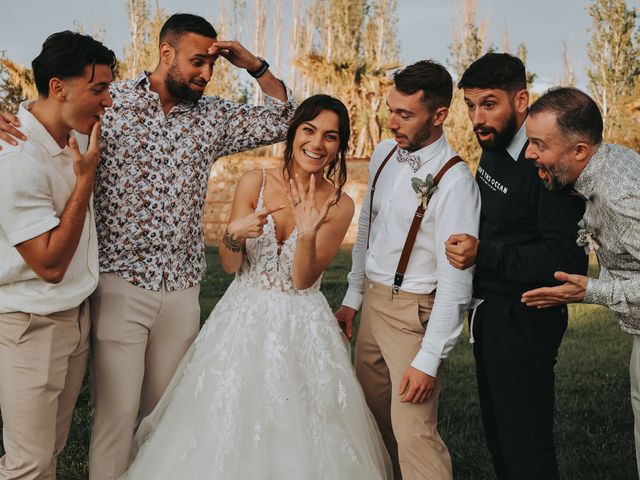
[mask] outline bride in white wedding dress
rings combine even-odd
[[[325,95],[316,95],[303,102],[297,109],[288,132],[283,167],[246,173],[238,184],[229,222],[219,254],[224,269],[237,275],[212,312],[178,370],[158,406],[141,424],[136,435],[137,454],[124,479],[316,480],[388,480],[392,475],[387,453],[356,378],[335,317],[319,289],[322,273],[336,254],[354,213],[354,201],[341,191],[346,179],[345,157],[349,138],[348,112],[340,101]]]

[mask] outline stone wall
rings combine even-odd
[[[204,211],[204,231],[206,244],[217,245],[226,227],[235,190],[236,183],[244,172],[254,169],[278,166],[282,158],[270,157],[233,156],[235,157],[219,160],[213,167],[210,175]],[[356,205],[356,210],[343,244],[353,244],[356,238],[358,218],[367,186],[369,159],[352,158],[347,160],[348,174],[348,180],[344,189],[353,199]]]

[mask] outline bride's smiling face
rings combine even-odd
[[[340,121],[339,117],[335,112],[328,110],[322,110],[315,118],[302,122],[296,129],[292,150],[295,167],[308,173],[312,174],[323,170],[328,163],[335,159],[340,148],[340,138],[339,133]]]

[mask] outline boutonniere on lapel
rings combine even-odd
[[[421,200],[423,209],[425,209],[430,197],[437,191],[438,187],[437,185],[434,185],[434,177],[430,174],[428,174],[423,182],[420,178],[414,177],[411,178],[411,183],[412,187],[416,193],[416,197]]]
[[[576,240],[576,245],[584,247],[585,253],[588,254],[591,252],[594,252],[600,248],[600,246],[597,241],[595,229],[591,227],[587,226],[583,219],[582,219],[577,223],[580,228],[578,231],[578,236]]]

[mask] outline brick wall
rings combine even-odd
[[[228,159],[223,159],[217,162],[212,169],[209,180],[208,189],[204,210],[204,231],[206,244],[217,245],[226,226],[235,190],[236,183],[244,172],[254,169],[275,167],[280,164],[282,158],[270,157],[249,157],[235,156]],[[357,230],[357,223],[367,184],[369,159],[359,159],[355,158],[347,160],[348,174],[348,181],[343,190],[353,198],[356,205],[356,210],[350,227],[344,240],[343,244],[354,244]]]

